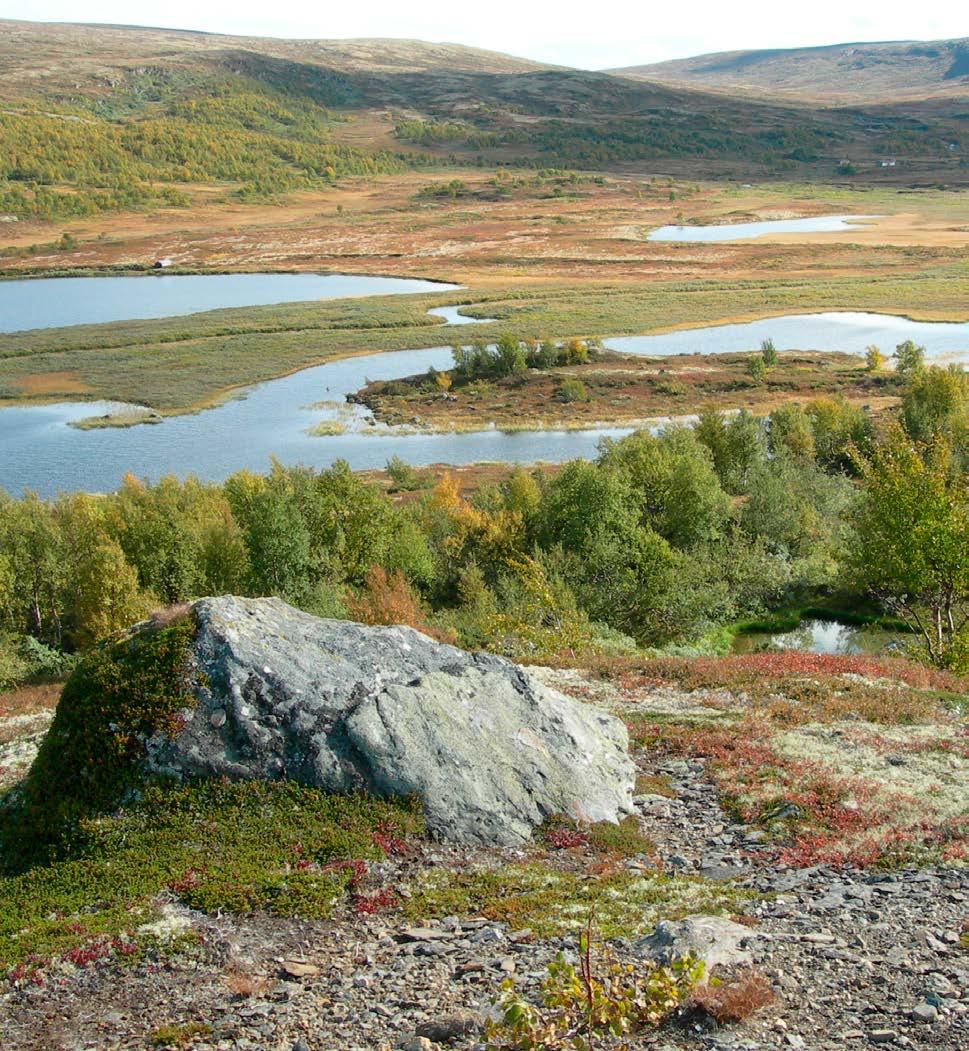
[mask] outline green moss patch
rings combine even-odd
[[[0,880],[0,976],[19,966],[44,969],[56,957],[76,962],[108,956],[136,956],[160,939],[155,897],[164,890],[173,893],[184,903],[206,911],[267,912],[281,916],[324,917],[366,869],[366,860],[385,856],[381,844],[420,833],[424,825],[418,804],[409,800],[385,801],[353,796],[336,796],[288,782],[211,782],[176,787],[151,787],[140,802],[116,814],[80,821],[70,857]]]
[[[207,1023],[193,1022],[179,1024],[171,1024],[162,1026],[153,1031],[150,1036],[150,1046],[161,1048],[180,1048],[187,1047],[197,1038],[210,1036],[213,1032],[212,1026]]]
[[[673,789],[671,778],[667,775],[648,775],[642,774],[637,777],[635,784],[635,791],[637,795],[657,795],[666,798],[676,798],[678,793]]]
[[[537,861],[457,872],[439,870],[426,873],[412,888],[403,910],[414,921],[435,919],[450,915],[479,915],[494,921],[506,923],[514,929],[530,929],[541,937],[575,933],[583,930],[593,909],[598,930],[606,939],[650,931],[660,919],[677,918],[695,913],[736,913],[755,896],[751,893],[732,886],[701,880],[632,871],[612,872],[596,878],[580,873],[558,870]]]
[[[65,684],[51,729],[26,780],[17,805],[0,819],[0,844],[4,869],[46,858],[58,850],[82,818],[117,807],[134,783],[146,740],[159,731],[173,736],[181,730],[180,712],[196,702],[187,689],[186,666],[195,628],[194,618],[188,617],[166,626],[105,644],[87,653]]]

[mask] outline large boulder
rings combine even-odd
[[[630,811],[634,776],[624,724],[603,711],[576,702],[534,680],[518,666],[494,655],[465,653],[406,627],[373,627],[312,617],[277,600],[224,597],[200,600],[193,606],[197,627],[192,648],[189,688],[198,703],[181,713],[182,730],[174,737],[159,733],[148,742],[148,771],[185,777],[286,778],[337,792],[365,791],[380,795],[415,795],[422,800],[429,830],[457,842],[514,845],[527,839],[535,827],[552,814],[566,814],[583,821],[617,820]]]

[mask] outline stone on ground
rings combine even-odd
[[[668,965],[678,958],[689,956],[704,963],[708,974],[717,966],[747,965],[752,962],[751,954],[745,946],[758,935],[749,928],[722,917],[697,915],[678,921],[660,921],[651,935],[639,940],[634,947],[636,954],[659,966]]]
[[[525,841],[546,818],[562,813],[583,821],[615,821],[632,810],[633,769],[625,725],[603,711],[568,698],[532,678],[522,668],[494,655],[470,654],[405,627],[373,627],[312,617],[277,600],[224,597],[199,600],[193,607],[197,622],[189,684],[198,706],[184,711],[185,726],[173,741],[159,735],[149,743],[149,770],[184,777],[287,778],[335,792],[364,791],[383,796],[416,796],[422,800],[429,831],[458,842],[514,845]]]

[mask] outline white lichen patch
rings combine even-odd
[[[166,905],[161,906],[158,918],[137,928],[137,932],[139,936],[150,938],[160,943],[171,942],[178,939],[193,927],[188,911],[172,905]]]
[[[969,760],[965,753],[965,739],[957,726],[941,725],[890,727],[868,723],[837,723],[827,725],[809,724],[776,736],[771,743],[777,752],[789,758],[817,762],[829,767],[835,776],[859,778],[875,786],[877,793],[886,797],[903,796],[913,800],[924,815],[939,821],[969,812]]]
[[[691,722],[704,721],[720,722],[735,715],[740,716],[745,706],[741,699],[726,691],[685,691],[670,687],[650,687],[624,690],[609,682],[593,678],[576,669],[556,669],[531,665],[527,670],[531,675],[550,687],[577,699],[601,705],[619,714],[653,715],[663,720],[680,719]]]
[[[20,779],[32,764],[46,735],[53,713],[49,712],[42,712],[9,717],[0,721],[0,785],[7,785]]]
[[[53,711],[39,711],[0,718],[0,746],[18,741],[46,730],[53,717]]]

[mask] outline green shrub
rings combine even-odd
[[[395,455],[387,463],[385,468],[393,484],[391,492],[408,492],[426,488],[430,479],[427,471],[419,471]]]
[[[589,400],[589,394],[585,385],[582,381],[575,379],[569,378],[563,380],[556,391],[554,396],[556,400],[566,403],[571,403]]]
[[[748,359],[746,369],[748,375],[754,383],[759,385],[765,382],[768,369],[763,356],[751,355]]]
[[[761,342],[761,356],[765,366],[768,369],[776,367],[779,360],[778,355],[773,340],[769,338]]]
[[[689,958],[678,959],[666,968],[649,965],[635,968],[618,960],[611,946],[594,946],[591,920],[579,941],[577,962],[570,961],[563,952],[548,966],[540,1007],[528,1002],[515,992],[513,979],[507,980],[497,1001],[497,1015],[486,1024],[487,1051],[590,1051],[595,1047],[631,1048],[630,1038],[639,1030],[655,1027],[687,999],[693,987],[703,978],[704,965]]]

